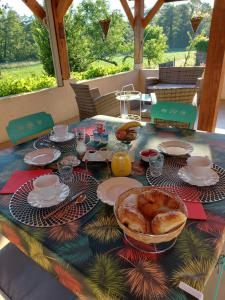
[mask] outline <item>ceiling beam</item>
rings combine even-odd
[[[211,27],[210,31],[208,48],[204,78],[201,98],[200,99],[200,109],[199,114],[198,129],[205,131],[214,131],[216,123],[219,106],[222,94],[222,88],[225,75],[225,8],[225,0],[215,0],[212,15]]]
[[[73,0],[62,0],[60,1],[59,2],[57,8],[57,15],[59,20],[62,20],[64,17],[67,11],[71,4],[72,4]]]
[[[161,7],[164,3],[166,1],[162,0],[158,0],[155,4],[147,14],[142,21],[142,24],[143,28],[147,28],[146,27],[150,22]]]
[[[22,0],[25,4],[33,13],[38,19],[42,21],[46,18],[46,14],[44,8],[35,0]]]
[[[125,12],[130,24],[133,29],[134,27],[134,18],[129,6],[127,2],[127,0],[120,0],[122,6]]]

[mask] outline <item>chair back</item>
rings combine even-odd
[[[160,82],[172,84],[172,83],[176,84],[193,84],[193,85],[197,83],[197,79],[202,76],[204,69],[204,67],[196,66],[198,67],[167,67],[159,68],[159,78]]]
[[[151,119],[151,123],[158,123],[165,124],[165,126],[169,125],[173,125],[169,121],[176,122],[176,127],[186,127],[190,129],[192,129],[194,125],[196,119],[197,113],[197,108],[194,106],[190,104],[185,104],[183,103],[162,101],[152,105],[150,115]],[[182,125],[186,123],[186,126]],[[161,120],[162,122],[159,121]],[[178,125],[180,124],[181,126]]]
[[[89,118],[97,114],[97,112],[93,97],[92,97],[89,86],[87,85],[74,83],[70,83],[70,84],[74,91],[78,107],[79,110],[80,120],[82,120],[86,118]]]
[[[9,121],[8,125],[6,128],[6,130],[10,139],[13,144],[16,144],[21,140],[28,137],[42,132],[48,129],[50,129],[54,126],[54,122],[52,116],[49,114],[45,112],[40,112],[33,114],[20,118]]]

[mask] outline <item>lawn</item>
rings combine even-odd
[[[25,79],[29,77],[36,76],[38,77],[44,74],[43,65],[39,62],[22,62],[18,63],[15,63],[0,65],[0,79],[2,78],[3,79],[10,75],[15,78],[23,78]],[[162,62],[170,61],[175,59],[175,65],[178,66],[183,66],[184,64],[185,59],[185,55],[187,55],[187,51],[179,51],[181,52],[175,51],[177,52],[169,52],[165,53]],[[93,63],[92,64],[93,67],[107,67],[112,66],[111,64],[101,61],[97,61]],[[194,65],[195,57],[195,52],[191,52],[190,58],[189,59],[187,65]],[[132,69],[133,63],[133,58],[129,58],[126,60],[126,64],[128,64]],[[123,60],[123,57],[116,57],[115,60],[119,65],[121,65]],[[145,60],[144,58],[144,67],[148,67],[146,58]],[[152,65],[149,67],[153,68],[157,67],[157,65]]]

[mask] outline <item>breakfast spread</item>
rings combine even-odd
[[[146,234],[146,233],[158,235],[167,233],[174,230],[180,226],[185,222],[187,218],[185,214],[181,211],[180,207],[180,203],[173,195],[166,192],[155,189],[151,190],[145,191],[139,194],[131,194],[121,202],[118,208],[118,217],[121,223],[133,231]]]

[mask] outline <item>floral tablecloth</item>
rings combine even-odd
[[[100,202],[86,217],[79,220],[65,225],[48,228],[35,228],[23,225],[15,220],[11,215],[8,208],[11,195],[0,195],[0,231],[5,236],[21,250],[46,270],[51,273],[64,285],[81,299],[145,299],[160,300],[189,299],[189,296],[177,287],[181,280],[201,291],[216,264],[218,258],[221,253],[225,237],[225,200],[218,202],[204,205],[207,215],[207,221],[199,221],[189,220],[185,228],[172,249],[162,254],[147,254],[134,249],[128,244],[115,219],[112,208]],[[144,184],[148,185],[145,175],[146,167],[140,160],[139,151],[144,148],[156,148],[159,143],[166,140],[179,139],[192,143],[194,150],[193,155],[209,155],[213,162],[225,168],[225,139],[224,135],[199,132],[185,129],[170,129],[156,128],[148,123],[140,131],[138,138],[133,145],[135,152],[135,159],[132,176]],[[25,170],[29,168],[23,161],[24,154],[33,149],[33,141],[0,151],[0,189],[15,170]],[[97,179],[102,181],[108,174],[107,165],[103,163],[89,163],[88,170]],[[114,128],[120,123],[120,119],[105,118],[107,128],[111,133],[109,141],[109,147],[113,148],[116,143],[113,133]],[[94,125],[101,117],[93,119],[89,119],[73,125],[72,127],[86,127],[88,132],[92,131]],[[92,148],[96,145],[91,141],[88,146]],[[85,166],[81,165],[79,170]]]

